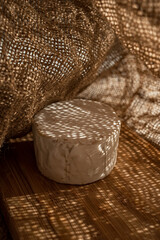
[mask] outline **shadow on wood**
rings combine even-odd
[[[1,208],[6,218],[11,232],[14,239],[56,239],[69,240],[73,239],[78,240],[82,239],[89,240],[97,239],[102,240],[114,240],[149,239],[160,240],[160,207],[159,203],[160,195],[160,153],[158,149],[138,136],[122,124],[118,154],[118,160],[116,166],[108,177],[93,184],[81,186],[74,186],[59,184],[44,177],[40,174],[37,168],[34,153],[33,142],[23,142],[10,144],[8,149],[3,150],[0,162],[0,178]]]

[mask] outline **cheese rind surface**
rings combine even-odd
[[[89,100],[75,99],[75,100],[53,103],[42,110],[34,117],[33,124],[33,129],[35,153],[38,167],[42,174],[51,179],[61,183],[74,184],[85,184],[93,182],[103,178],[109,174],[116,163],[117,155],[117,149],[119,140],[120,122],[115,113],[108,105],[101,103]]]

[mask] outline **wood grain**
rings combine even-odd
[[[160,151],[155,147],[141,138],[136,134],[123,125],[122,127],[118,152],[118,160],[116,166],[108,177],[93,184],[82,186],[71,186],[56,183],[42,176],[37,169],[33,146],[33,142],[23,142],[11,144],[8,149],[4,149],[0,162],[0,192],[1,208],[5,216],[12,235],[13,239],[47,239],[78,240],[82,239],[87,240],[130,240],[135,239],[160,240]]]

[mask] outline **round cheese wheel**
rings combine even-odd
[[[120,122],[115,113],[107,104],[89,100],[76,99],[74,100],[54,103],[46,107],[35,116],[33,122],[33,129],[35,153],[38,167],[41,173],[47,177],[60,183],[73,184],[85,184],[93,182],[103,178],[109,174],[116,163],[117,153],[117,148],[119,140]]]

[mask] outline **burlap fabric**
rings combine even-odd
[[[92,84],[84,91],[80,93],[79,98],[84,98],[96,100],[104,102],[113,107],[116,111],[119,116],[127,125],[133,129],[143,137],[153,143],[153,141],[156,145],[160,145],[160,82],[158,77],[154,77],[142,63],[135,58],[135,56],[128,54],[121,60],[117,66],[110,69],[97,79],[97,81]]]
[[[131,126],[145,137],[159,144],[159,140],[160,88],[159,78],[160,74],[160,8],[159,1],[107,0],[96,0],[92,1],[88,0],[72,0],[64,1],[60,0],[30,1],[23,0],[19,1],[15,0],[0,0],[0,121],[0,146],[5,139],[23,135],[31,129],[31,122],[34,114],[46,105],[52,102],[74,98],[79,92],[98,78],[99,85],[93,85],[92,91],[95,99],[104,100],[115,108],[121,117]],[[126,56],[127,52],[134,54]],[[120,61],[118,68],[116,63]],[[100,91],[96,97],[97,91]],[[143,63],[140,63],[140,58]]]
[[[99,13],[97,9],[93,6],[92,1],[88,1],[76,0],[72,1],[48,0],[43,1],[9,0],[4,1],[0,0],[0,11],[0,114],[0,120],[1,124],[0,129],[0,146],[6,137],[8,138],[17,136],[25,133],[30,130],[32,118],[36,112],[51,102],[73,98],[82,89],[89,84],[94,81],[97,71],[114,42],[115,36],[103,17]]]
[[[148,140],[157,144],[160,145],[160,63],[160,4],[159,0],[111,0],[94,0],[101,13],[107,18],[109,24],[117,35],[124,48],[128,50],[129,54],[117,65],[113,67],[110,71],[105,72],[101,78],[80,96],[89,97],[103,101],[114,107],[121,118],[132,128]]]
[[[31,129],[31,123],[33,115],[46,105],[52,102],[79,97],[95,99],[108,103],[115,109],[120,117],[131,127],[144,137],[156,144],[160,144],[160,49],[160,4],[159,0],[81,0],[0,0],[0,124],[0,147],[5,139],[23,135]],[[5,232],[0,229],[0,238],[7,239]],[[88,85],[89,87],[78,95]]]
[[[160,77],[160,0],[95,0],[96,4],[99,8],[102,14],[105,15],[110,25],[114,30],[125,47],[138,58],[140,58],[151,71],[156,75]]]

